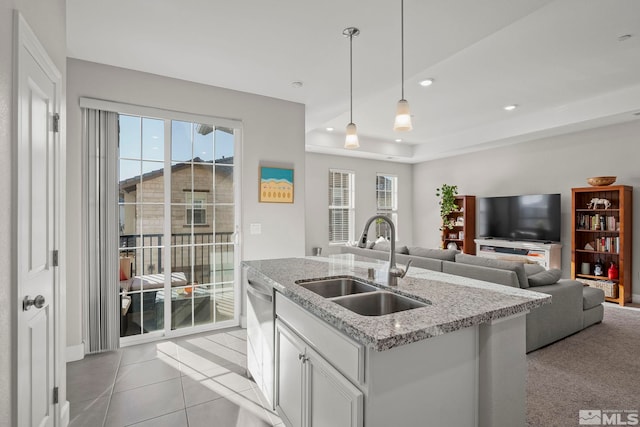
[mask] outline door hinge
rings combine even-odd
[[[58,267],[59,265],[59,252],[58,250],[54,250],[52,254],[52,263],[54,267]]]
[[[59,402],[59,389],[58,387],[54,387],[53,392],[53,404],[58,404]]]
[[[58,113],[54,113],[53,116],[53,125],[52,123],[53,128],[53,132],[57,133],[59,132],[60,124],[60,116]]]

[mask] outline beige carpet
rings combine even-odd
[[[529,427],[578,426],[578,410],[640,410],[640,310],[623,308],[607,303],[605,307],[604,319],[602,323],[590,327],[572,336],[527,355],[528,365],[527,394],[527,421]]]

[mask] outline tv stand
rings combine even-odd
[[[485,239],[475,239],[476,247],[476,255],[489,258],[509,260],[521,260],[525,262],[534,262],[539,264],[546,269],[561,269],[561,251],[562,245],[558,243],[499,240],[491,238]]]

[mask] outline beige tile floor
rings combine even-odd
[[[268,405],[253,381],[246,377],[246,330],[234,328],[123,348],[117,351],[88,356],[84,359],[67,365],[67,394],[70,405],[70,427],[122,427],[126,426],[183,427],[218,426],[223,427],[284,426],[275,413],[268,409]]]

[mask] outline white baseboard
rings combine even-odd
[[[77,344],[79,345],[69,346],[66,349],[66,362],[71,362],[79,360],[82,360],[84,357],[84,344]]]
[[[632,294],[632,303],[640,303],[640,294]]]
[[[61,408],[60,415],[60,426],[62,427],[66,427],[69,425],[70,419],[70,406],[69,401],[65,401]]]
[[[241,328],[247,329],[247,320],[246,315],[242,315],[240,318],[240,324]]]

